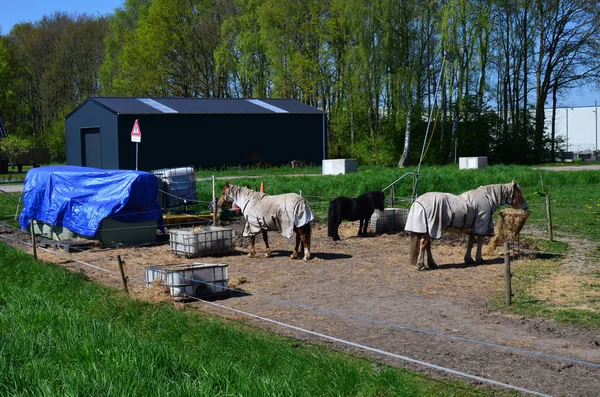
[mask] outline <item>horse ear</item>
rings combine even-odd
[[[515,185],[516,183],[514,179],[513,179],[511,183],[511,184]]]

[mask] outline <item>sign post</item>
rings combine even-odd
[[[141,130],[139,126],[138,119],[136,119],[133,126],[131,133],[131,141],[136,143],[136,167],[135,169],[137,172],[138,168],[138,146],[141,141]]]

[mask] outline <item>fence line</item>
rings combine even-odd
[[[514,390],[533,395],[547,397],[551,397],[550,395],[512,385],[487,378],[481,377],[438,365],[389,352],[384,350],[378,349],[339,338],[282,322],[222,305],[190,296],[187,297],[209,305],[232,311],[245,316],[254,318],[280,326],[328,340],[357,348],[419,365],[424,366],[444,372],[504,388]],[[109,270],[101,269],[113,274],[116,273]],[[88,264],[87,265],[97,269],[96,266]],[[79,263],[86,265],[85,262],[77,261]],[[6,236],[0,236],[1,239]],[[53,251],[45,250],[51,253]]]
[[[459,376],[505,388],[510,389],[537,396],[551,397],[550,395],[515,386],[490,379],[477,376],[445,367],[440,366],[424,361],[419,360],[363,345],[303,328],[299,327],[247,312],[197,298],[194,298],[209,305],[232,311],[250,317],[291,329],[336,342],[361,349],[390,357],[424,366]]]
[[[515,348],[477,340],[426,330],[368,318],[334,311],[288,300],[264,295],[256,294],[232,288],[226,287],[201,280],[180,276],[180,278],[197,283],[216,287],[234,292],[267,300],[286,305],[305,309],[326,314],[342,317],[369,323],[405,330],[448,339],[516,352],[524,354],[547,358],[589,366],[600,367],[600,364],[558,356],[550,355],[529,350]],[[68,258],[71,260],[84,266],[86,266],[118,276],[116,272],[90,264],[86,262]],[[59,257],[66,257],[56,252],[43,248],[38,248],[44,251]],[[139,267],[145,268],[145,266],[128,260],[127,262]],[[148,283],[130,276],[126,278],[137,281],[144,284]],[[19,242],[24,245],[31,246],[29,242]],[[7,236],[0,235],[1,239]]]

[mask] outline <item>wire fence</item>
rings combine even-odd
[[[215,284],[203,280],[192,278],[181,275],[180,278],[191,283],[206,285],[236,293],[240,293],[247,296],[251,296],[299,308],[301,308],[336,316],[345,317],[364,322],[387,326],[439,337],[471,343],[533,355],[596,367],[600,367],[599,364],[557,356],[481,341],[431,331],[394,323],[372,319],[365,316],[357,316],[322,308],[272,296],[246,292],[236,288],[225,287],[220,284]],[[83,261],[75,259],[64,252],[38,247],[43,251],[59,257],[103,272],[112,274],[116,278],[120,275],[115,271]],[[115,250],[110,248],[104,249],[102,253],[91,251],[75,247],[71,248],[76,251],[89,253],[101,262],[106,262],[107,257],[106,250]],[[17,237],[12,238],[5,234],[0,234],[0,238],[9,241],[14,245],[22,244],[32,248],[33,244]],[[145,270],[148,266],[140,263],[136,263],[135,259],[127,259],[128,264]],[[137,279],[128,275],[127,279],[135,281],[140,284],[148,284],[147,280]],[[189,299],[196,299],[191,295],[184,296]],[[21,230],[15,229],[19,233],[28,234]],[[139,248],[147,245],[135,245]]]
[[[225,310],[231,311],[248,317],[256,319],[295,331],[356,348],[365,351],[427,367],[458,376],[484,383],[537,396],[550,396],[547,394],[501,382],[492,379],[471,374],[447,367],[441,366],[425,361],[416,359],[333,336],[328,334],[293,325],[267,317],[262,316],[190,295],[185,295],[186,299],[196,301]],[[242,292],[245,296],[252,296],[323,313],[330,315],[345,317],[364,322],[373,323],[434,336],[463,342],[476,344],[487,347],[509,350],[515,352],[587,366],[600,367],[599,364],[557,356],[479,341],[469,339],[396,324],[343,313],[264,295]],[[70,259],[71,261],[90,268],[111,274],[116,280],[120,277],[116,272],[87,262]],[[183,277],[186,281],[223,288],[222,285],[213,284],[205,281],[187,277]],[[128,282],[133,281],[139,284],[147,284],[147,281],[131,277],[127,277]],[[44,251],[60,257],[66,257],[56,251],[40,248]],[[7,239],[7,235],[0,235],[0,239]],[[239,293],[238,289],[224,288]]]

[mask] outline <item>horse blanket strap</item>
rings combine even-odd
[[[308,204],[304,198],[298,194],[292,193],[271,196],[258,192],[254,192],[249,198],[248,202],[244,207],[243,211],[246,222],[242,235],[246,237],[259,234],[263,230],[279,230],[284,237],[289,238],[293,235],[294,227],[301,227],[314,220],[314,215]]]
[[[512,184],[499,184],[483,186],[466,192],[458,196],[447,193],[429,192],[422,195],[411,206],[407,219],[405,230],[417,233],[428,233],[432,239],[438,239],[442,237],[442,231],[449,229],[485,236],[494,236],[493,213],[496,208],[507,200],[507,196],[512,197]]]

